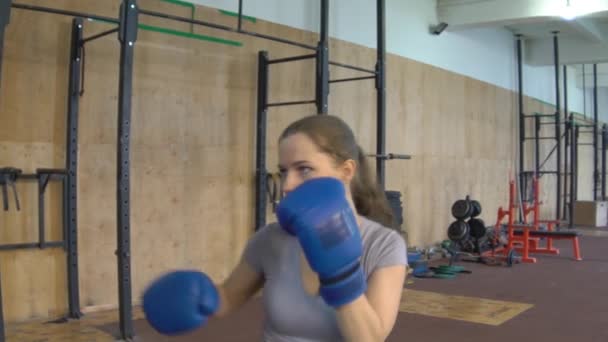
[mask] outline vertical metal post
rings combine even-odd
[[[5,29],[9,22],[11,6],[11,0],[0,0],[0,86],[2,82],[2,58],[3,54],[4,34]],[[3,309],[2,294],[1,279],[0,275],[0,341],[5,341],[4,320]]]
[[[593,147],[594,151],[593,160],[593,168],[594,172],[593,176],[594,184],[593,190],[594,200],[598,201],[598,185],[599,181],[598,160],[598,102],[597,98],[598,94],[597,87],[597,64],[594,64],[593,67],[593,107],[594,112],[593,121]]]
[[[540,177],[539,173],[540,169],[540,137],[541,121],[541,117],[537,115],[534,117],[535,129],[535,134],[534,138],[535,142],[535,176],[536,176],[538,180]]]
[[[568,192],[568,172],[569,174],[568,166],[569,158],[568,149],[570,145],[570,123],[568,119],[568,100],[567,69],[567,65],[563,65],[563,76],[564,98],[564,117],[563,121],[565,124],[565,133],[564,156],[564,171],[563,175],[564,181],[563,186],[564,190],[563,203],[563,210],[562,219],[564,219],[566,215],[567,210],[566,199],[565,193]]]
[[[66,161],[67,179],[64,177],[64,229],[67,246],[67,261],[69,317],[78,318],[82,316],[80,310],[79,289],[77,220],[77,181],[78,133],[79,101],[80,95],[79,91],[81,75],[83,27],[83,18],[74,18],[72,24],[72,34],[70,52],[67,114]]]
[[[268,55],[267,51],[259,51],[258,56],[258,84],[257,89],[258,93],[257,100],[256,133],[256,200],[255,223],[255,229],[257,230],[263,227],[266,223],[266,201],[265,192],[267,180],[266,159],[266,140],[268,92]]]
[[[578,176],[579,148],[580,127],[579,126],[575,126],[574,133],[574,141],[575,147],[574,162],[575,173],[574,186],[574,196],[575,202],[578,198]]]
[[[242,30],[242,24],[243,6],[243,0],[239,0],[238,3],[238,31],[241,32]]]
[[[555,128],[556,150],[556,214],[555,218],[559,220],[561,216],[561,200],[562,195],[561,168],[562,151],[561,138],[561,126],[560,121],[562,120],[561,115],[560,85],[559,78],[559,53],[558,32],[555,30],[553,39],[554,41],[554,60],[555,82],[556,109],[555,114]]]
[[[0,342],[4,342],[5,340],[5,334],[4,321],[3,308],[2,295],[1,280],[2,282],[1,275],[1,269],[0,271]]]
[[[120,20],[119,39],[121,47],[120,56],[118,111],[117,182],[117,248],[120,330],[122,339],[133,339],[131,283],[130,218],[130,131],[134,49],[137,38],[138,20],[138,9],[136,0],[123,0],[120,9]]]
[[[601,200],[604,201],[606,200],[606,154],[608,143],[608,126],[605,124],[603,124],[602,129],[602,137],[601,160]]]
[[[524,188],[524,165],[525,161],[524,148],[526,131],[525,133],[525,122],[523,98],[523,80],[522,45],[522,35],[516,35],[517,39],[516,47],[517,59],[518,83],[518,97],[519,119],[519,186],[520,192]],[[522,221],[522,214],[520,209],[519,212],[519,220]]]
[[[377,0],[377,52],[376,75],[377,105],[377,131],[376,136],[377,140],[376,149],[376,154],[380,156],[385,155],[386,145],[386,82],[385,78],[386,72],[386,66],[385,19],[385,0]],[[376,174],[379,185],[384,189],[385,183],[385,158],[376,158]]]
[[[39,248],[44,248],[45,242],[45,232],[44,228],[45,224],[45,207],[44,194],[46,185],[50,177],[50,174],[39,174],[38,177],[38,232]],[[69,270],[69,263],[68,268]],[[68,290],[69,292],[69,285]]]
[[[12,0],[0,0],[0,86],[2,81],[2,69],[3,53],[4,37],[4,33],[5,29],[9,22],[10,16],[11,4]],[[0,311],[0,317],[1,313]]]
[[[316,98],[317,114],[328,114],[329,78],[329,59],[328,36],[329,6],[329,0],[320,0],[321,5],[320,30],[320,38],[317,46],[316,69]]]
[[[571,175],[570,192],[569,215],[569,228],[573,228],[574,205],[577,198],[578,168],[578,147],[579,127],[575,125],[572,113],[570,116],[570,121],[572,137],[571,152],[571,164],[570,171]]]
[[[585,74],[586,74],[585,68],[585,64],[583,62],[582,67],[582,78],[583,102],[583,115],[586,119],[587,110],[586,91],[586,78]]]

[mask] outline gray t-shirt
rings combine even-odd
[[[266,226],[258,231],[247,244],[244,256],[246,261],[257,271],[263,274],[265,281],[263,292],[263,302],[266,319],[263,338],[264,342],[303,342],[342,341],[334,309],[326,304],[321,297],[309,295],[302,286],[300,259],[301,248],[297,238],[286,233],[277,223]],[[364,217],[360,226],[363,245],[362,266],[367,278],[378,268],[396,265],[407,265],[407,253],[405,240],[396,232]]]

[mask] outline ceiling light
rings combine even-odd
[[[559,16],[566,20],[571,20],[575,19],[579,17],[598,12],[603,10],[602,1],[598,0],[566,0],[564,6],[559,9]]]

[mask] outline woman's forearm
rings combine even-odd
[[[217,312],[213,315],[214,317],[219,318],[223,317],[229,314],[232,310],[233,309],[227,295],[226,296],[226,291],[222,285],[218,285],[217,288],[219,296],[219,308]]]
[[[345,341],[350,342],[358,341],[371,342],[378,342],[386,340],[386,330],[379,316],[370,304],[365,295],[362,295],[354,301],[336,309],[337,318],[340,330]]]

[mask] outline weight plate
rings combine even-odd
[[[453,216],[457,219],[465,219],[470,216],[471,212],[471,206],[469,201],[467,200],[457,200],[452,206],[451,211]]]
[[[463,221],[457,220],[459,221],[455,221],[451,224],[450,225],[448,229],[448,237],[453,241],[457,241],[455,242],[461,241],[465,239],[469,233],[469,227],[467,223]]]
[[[480,202],[476,200],[472,200],[471,203],[472,210],[471,217],[473,218],[478,216],[481,214],[482,210]]]
[[[468,220],[468,224],[470,229],[470,234],[473,238],[478,239],[483,238],[486,234],[486,229],[484,221],[480,219],[476,218],[472,218]]]

